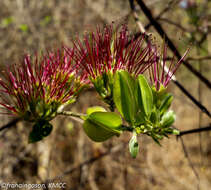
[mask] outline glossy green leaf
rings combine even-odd
[[[162,128],[170,127],[174,122],[176,118],[176,117],[173,111],[171,110],[165,113],[164,114],[162,118],[160,123]]]
[[[113,94],[114,92],[114,101],[116,106],[118,110],[125,119],[128,122],[132,124],[134,123],[136,119],[136,115],[138,111],[138,107],[135,95],[136,95],[136,87],[134,78],[126,71],[117,71],[115,75]]]
[[[92,140],[96,142],[102,142],[110,138],[116,134],[116,133],[106,130],[100,126],[93,123],[89,120],[86,120],[83,125],[84,130],[88,137]]]
[[[139,108],[148,116],[150,116],[152,111],[153,105],[153,96],[151,88],[148,83],[144,76],[143,75],[139,75],[138,77],[139,89],[140,91],[139,92],[140,96],[138,98]]]
[[[133,135],[129,142],[129,151],[132,157],[135,158],[136,158],[137,155],[139,151],[139,147],[137,139],[137,135],[134,131],[133,134]]]
[[[166,94],[166,95],[163,99],[159,108],[160,112],[161,115],[165,114],[163,113],[167,111],[171,104],[173,100],[173,96],[170,94]]]
[[[104,108],[100,106],[95,106],[93,107],[89,107],[86,111],[87,115],[89,115],[93,113],[94,112],[106,112],[105,108]]]
[[[112,131],[115,132],[119,133],[119,130],[115,130],[117,129],[122,125],[122,121],[120,117],[117,113],[111,112],[95,112],[91,114],[88,119],[92,122],[103,127],[104,128]]]
[[[154,109],[151,114],[150,119],[151,123],[155,124],[156,126],[158,122],[159,124],[160,120],[160,114],[159,110],[155,109]]]
[[[33,143],[41,140],[45,137],[47,137],[51,132],[53,128],[53,127],[49,122],[44,120],[39,120],[41,121],[37,121],[33,127],[33,128],[29,135],[29,140],[28,138],[29,143]]]
[[[118,136],[121,132],[120,128],[122,124],[122,121],[119,115],[115,113],[111,112],[92,112],[85,121],[83,125],[84,130],[87,135],[88,136],[94,141],[98,142],[102,142],[106,140],[115,135],[117,135]]]

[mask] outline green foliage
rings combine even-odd
[[[36,101],[34,100],[32,100],[29,104],[28,109],[24,114],[23,116],[24,120],[36,122],[38,120],[44,120],[49,121],[53,119],[56,116],[57,112],[58,107],[59,109],[60,104],[56,102],[52,102],[48,104],[47,104],[41,99]]]
[[[52,131],[53,127],[49,122],[44,120],[39,120],[41,121],[37,121],[33,127],[33,128],[29,135],[28,141],[29,143],[33,143],[37,142],[41,140],[49,135],[50,135],[51,131]]]
[[[88,116],[89,115],[90,115],[94,112],[106,112],[105,108],[104,108],[100,106],[96,106],[88,108],[86,112]]]
[[[161,116],[168,110],[173,100],[173,96],[170,94],[166,94],[162,100],[160,105],[159,108],[159,109]]]
[[[105,101],[109,96],[110,103],[112,102],[128,125],[123,125],[122,119],[118,113],[111,112],[107,112],[105,108],[98,106],[87,108],[86,115],[74,114],[70,116],[78,116],[84,120],[83,128],[88,137],[95,142],[102,142],[114,136],[119,136],[124,131],[134,132],[130,140],[129,145],[129,150],[132,157],[135,158],[139,151],[139,147],[136,135],[145,134],[151,137],[154,141],[160,145],[160,140],[166,137],[170,134],[177,134],[180,132],[171,127],[175,120],[175,115],[173,111],[168,111],[173,99],[172,95],[166,92],[165,88],[161,86],[158,92],[153,86],[151,87],[144,76],[140,74],[137,78],[123,70],[118,70],[113,76],[112,73],[105,74],[101,77],[94,79],[94,85],[97,91]],[[32,102],[29,107],[28,115],[24,117],[33,118],[36,114],[36,118],[41,118],[38,120],[30,120],[36,122],[29,136],[29,141],[30,143],[38,141],[49,135],[52,129],[52,125],[48,122],[55,116],[59,105],[53,102],[49,104],[44,104],[41,100],[36,102]]]
[[[151,88],[148,83],[144,76],[143,75],[139,75],[138,77],[139,91],[138,101],[140,110],[148,117],[150,117],[151,113],[152,113],[153,105],[153,96]]]
[[[118,71],[115,76],[114,89],[114,101],[117,108],[123,117],[134,130],[136,134],[145,134],[152,137],[153,140],[160,145],[159,141],[163,139],[163,137],[168,137],[169,134],[178,134],[177,130],[171,127],[175,120],[175,115],[173,111],[168,111],[173,99],[172,95],[166,92],[165,88],[161,86],[158,92],[153,86],[151,88],[144,76],[140,74],[137,79],[132,76],[126,71]],[[138,146],[136,136],[134,134],[129,144],[129,149],[132,156],[135,157],[138,151]]]
[[[89,138],[96,142],[102,142],[110,138],[115,135],[118,136],[120,135],[121,131],[121,129],[122,121],[120,117],[117,113],[109,112],[100,111],[96,112],[90,112],[90,115],[86,118],[84,123],[83,126],[85,132]]]
[[[104,73],[100,76],[98,76],[94,79],[91,79],[94,86],[96,90],[103,100],[105,102],[110,106],[111,111],[115,110],[114,109],[113,94],[113,81],[114,83],[113,75],[112,73],[108,71],[109,72]]]
[[[127,122],[133,125],[135,125],[134,124],[136,120],[136,115],[138,111],[138,108],[137,99],[135,95],[135,91],[136,93],[137,91],[136,83],[133,77],[126,71],[118,71],[117,73],[116,71],[114,82],[114,101],[116,106],[118,110]]]
[[[173,111],[171,110],[167,112],[166,111],[162,118],[160,122],[162,128],[166,128],[171,126],[174,122],[176,118],[176,117]]]
[[[130,139],[129,144],[129,151],[132,157],[135,158],[136,158],[137,155],[139,151],[139,147],[137,139],[137,135],[136,132],[133,132],[132,138]]]

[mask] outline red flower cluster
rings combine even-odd
[[[96,89],[104,99],[111,104],[113,104],[113,74],[118,70],[125,70],[136,77],[140,74],[142,74],[147,70],[149,70],[151,81],[158,92],[162,84],[165,88],[184,58],[185,54],[179,62],[175,63],[171,61],[168,71],[165,71],[166,65],[166,45],[161,56],[157,53],[156,47],[151,45],[150,40],[146,43],[144,34],[138,39],[130,36],[126,26],[124,24],[120,30],[114,30],[112,25],[105,27],[103,31],[98,28],[96,32],[84,35],[84,41],[76,40],[73,45],[73,48],[65,48],[56,52],[50,53],[41,57],[30,58],[30,56],[26,56],[22,64],[13,66],[9,68],[4,73],[4,79],[0,79],[0,93],[8,96],[1,96],[3,102],[0,103],[3,107],[15,114],[22,117],[27,120],[36,120],[40,118],[47,120],[52,119],[56,113],[60,105],[73,101],[82,88],[87,82],[88,77],[94,85]]]
[[[120,31],[116,30],[115,32],[111,24],[102,31],[98,28],[96,33],[91,33],[84,36],[84,42],[78,40],[74,42],[75,56],[76,61],[84,68],[92,79],[94,79],[98,76],[100,76],[104,73],[109,71],[113,73],[117,70],[126,70],[130,73],[136,76],[143,73],[148,67],[152,64],[154,55],[150,47],[150,43],[145,44],[144,40],[145,36],[144,33],[141,38],[137,39],[131,37],[125,25],[122,26]]]
[[[75,55],[75,59],[78,64],[85,69],[89,76],[92,81],[96,79],[99,76],[101,76],[109,71],[114,74],[116,70],[125,70],[132,74],[136,77],[140,74],[142,74],[147,70],[149,70],[151,82],[156,88],[156,90],[159,90],[161,83],[165,88],[184,59],[188,51],[184,55],[177,63],[172,59],[168,69],[166,62],[167,49],[167,45],[164,45],[164,51],[159,55],[156,45],[152,45],[151,41],[148,39],[146,44],[145,39],[147,37],[144,33],[140,38],[136,39],[130,36],[126,26],[124,24],[119,31],[118,29],[114,32],[113,25],[108,25],[102,32],[98,27],[96,33],[91,33],[84,36],[84,42],[78,40],[74,42]]]
[[[35,120],[40,118],[44,118],[51,119],[57,110],[60,105],[69,101],[73,101],[73,100],[82,87],[86,79],[85,74],[81,74],[79,70],[77,69],[77,65],[73,64],[73,58],[74,52],[72,49],[68,54],[63,51],[58,51],[44,55],[40,60],[37,55],[34,60],[29,56],[25,56],[23,63],[20,65],[14,65],[7,70],[4,74],[4,80],[0,79],[0,86],[2,87],[0,91],[3,95],[4,94],[8,96],[1,96],[4,102],[0,104],[12,112],[12,113],[22,117],[27,120]]]
[[[157,90],[158,92],[162,85],[165,89],[181,64],[185,57],[188,52],[188,50],[184,53],[183,57],[177,62],[174,61],[174,59],[173,57],[170,61],[170,63],[167,67],[167,46],[165,43],[164,46],[162,53],[161,51],[161,55],[159,55],[157,49],[154,50],[154,59],[153,63],[149,68],[150,79],[152,84],[154,85],[156,90]]]

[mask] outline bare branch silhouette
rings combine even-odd
[[[191,32],[191,31],[185,28],[181,25],[177,23],[166,18],[160,18],[157,20],[162,21],[175,26],[183,31],[187,32]]]
[[[211,117],[211,115],[207,108],[194,98],[183,86],[183,85],[178,82],[174,76],[174,79],[172,78],[173,81],[176,86],[189,98],[190,98],[191,101],[203,112],[209,117]],[[145,28],[139,19],[137,14],[135,10],[134,4],[134,0],[129,0],[131,9],[135,20],[137,24],[138,25],[141,32],[142,33],[146,33],[146,29]],[[137,37],[138,39],[139,35],[137,35],[136,37],[135,35],[135,39]],[[130,41],[129,43],[126,45],[129,45]],[[146,40],[148,40],[147,38]]]
[[[179,135],[176,136],[179,137],[190,134],[198,133],[202,132],[211,131],[211,124],[208,125],[210,126],[202,127],[194,129],[187,130],[181,131]]]
[[[14,119],[5,125],[1,127],[0,126],[0,131],[7,129],[8,129],[14,126],[20,121],[22,120],[19,118],[15,118],[17,119]]]
[[[142,0],[136,0],[138,4],[142,10],[145,15],[149,20],[152,24],[158,33],[161,37],[162,38],[164,38],[167,43],[169,47],[178,59],[180,60],[182,56],[174,44],[168,36],[167,34],[159,23],[154,19],[152,14],[150,10]],[[190,71],[205,84],[209,88],[211,88],[211,82],[199,72],[193,67],[187,62],[189,61],[183,61],[184,67],[185,65],[188,69]]]

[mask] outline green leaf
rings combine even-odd
[[[139,90],[140,97],[138,97],[139,108],[149,117],[151,114],[153,107],[153,96],[151,88],[148,83],[144,76],[140,74],[138,77],[139,88],[140,92]]]
[[[119,134],[120,133],[119,130],[116,130],[122,125],[122,121],[120,117],[117,113],[111,112],[95,112],[91,114],[88,118],[90,121],[98,125],[99,125],[105,129],[115,132]]]
[[[83,125],[84,130],[88,137],[92,140],[96,142],[102,142],[110,138],[116,134],[114,133],[109,131],[102,128],[100,128],[102,127],[93,123],[89,120],[86,120]]]
[[[173,100],[173,96],[170,94],[166,94],[161,103],[160,107],[159,108],[161,116],[165,113],[163,112],[166,112],[170,106]]]
[[[158,109],[154,109],[151,114],[150,119],[151,123],[155,124],[156,126],[160,121],[160,113]]]
[[[132,124],[134,124],[136,119],[136,115],[138,111],[138,107],[135,95],[136,89],[135,81],[133,77],[126,71],[117,71],[115,75],[113,94],[114,92],[114,101],[117,108],[120,113],[125,119],[128,122]]]
[[[174,122],[176,118],[176,116],[172,110],[169,111],[165,113],[164,114],[162,118],[160,123],[162,128],[170,127]]]
[[[161,145],[159,141],[159,138],[156,137],[155,134],[151,134],[151,136],[155,143],[156,142],[160,147]]]
[[[100,106],[95,106],[93,107],[89,107],[86,111],[87,115],[89,115],[93,113],[94,112],[106,112],[105,108],[104,108]]]
[[[132,157],[135,158],[136,158],[137,155],[139,151],[139,147],[137,139],[137,135],[134,131],[133,134],[133,135],[129,142],[129,151]]]
[[[39,141],[43,139],[43,138],[48,136],[51,132],[53,128],[53,127],[49,122],[44,120],[39,120],[41,121],[37,121],[33,127],[33,128],[29,135],[29,140],[28,138],[29,143],[34,143]]]
[[[139,110],[136,115],[136,120],[134,124],[135,126],[139,126],[145,123],[145,114]]]
[[[172,132],[172,134],[177,135],[181,134],[180,133],[180,131],[176,129],[173,129]]]
[[[115,135],[117,135],[118,136],[121,132],[120,128],[122,124],[122,121],[119,115],[115,113],[111,112],[92,112],[85,121],[83,125],[84,130],[87,135],[90,138],[94,141],[98,142],[102,142],[106,140]]]

